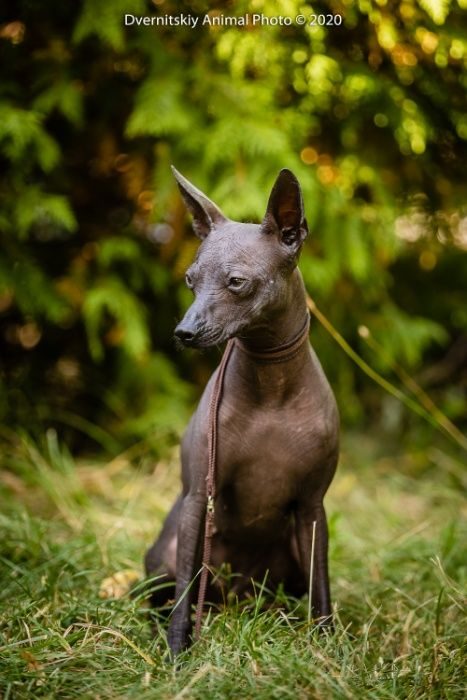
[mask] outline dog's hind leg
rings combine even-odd
[[[183,498],[179,496],[165,520],[161,531],[155,542],[147,551],[145,557],[145,565],[146,575],[153,578],[150,597],[152,605],[157,608],[166,605],[170,599],[174,599],[175,593],[177,538],[178,521]]]

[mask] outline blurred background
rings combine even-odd
[[[467,0],[334,0],[305,4],[297,0],[222,1],[112,0],[69,2],[10,0],[0,9],[0,514],[0,691],[6,697],[175,697],[238,697],[247,686],[246,697],[465,697],[465,672],[461,657],[462,587],[467,572],[465,515],[467,400]],[[145,607],[125,593],[142,574],[143,556],[179,490],[178,441],[222,350],[176,351],[172,331],[192,299],[183,277],[199,244],[172,176],[171,164],[216,201],[230,218],[260,222],[278,170],[290,167],[302,183],[310,232],[299,263],[309,292],[319,309],[361,359],[395,387],[388,392],[360,369],[314,315],[310,337],[337,397],[342,420],[341,463],[326,500],[330,530],[330,566],[337,635],[312,644],[299,616],[266,625],[258,638],[258,610],[228,608],[176,676],[166,663],[163,629],[154,636]],[[201,26],[202,17],[244,16],[247,12],[275,16],[318,15],[314,26]],[[183,13],[199,18],[198,27],[124,26],[124,15],[173,16]],[[401,401],[400,390],[413,398],[412,411]]]
[[[17,1],[2,10],[0,26],[0,163],[4,174],[0,186],[0,312],[1,332],[0,415],[2,440],[10,442],[19,434],[40,442],[50,427],[73,455],[115,455],[139,443],[142,453],[160,458],[176,442],[220,354],[218,349],[205,353],[174,350],[173,329],[190,303],[191,293],[184,287],[184,275],[198,244],[169,169],[172,163],[235,219],[261,221],[272,184],[280,168],[292,168],[302,183],[310,232],[300,264],[310,295],[348,342],[373,368],[400,386],[394,367],[399,364],[429,392],[443,412],[463,430],[466,426],[467,344],[467,211],[466,188],[467,138],[467,0],[349,0],[304,4],[296,0],[212,3],[130,0],[66,3]],[[408,450],[417,454],[418,466],[426,464],[426,448],[435,441],[453,455],[457,448],[364,375],[315,320],[310,336],[336,394],[346,435],[372,435],[383,453]],[[197,16],[244,15],[249,12],[289,16],[317,13],[342,16],[341,26],[273,26],[124,27],[124,14],[173,15],[185,12]]]

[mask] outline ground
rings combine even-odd
[[[440,447],[400,452],[388,450],[383,439],[371,440],[367,435],[345,437],[340,467],[326,502],[331,532],[330,568],[336,625],[335,634],[320,637],[307,621],[307,602],[281,599],[267,609],[261,603],[268,593],[259,587],[257,598],[239,606],[235,604],[206,619],[201,641],[181,656],[178,671],[166,660],[165,621],[157,618],[155,635],[141,593],[130,598],[107,580],[118,572],[114,585],[141,572],[144,550],[152,540],[179,487],[177,451],[155,464],[145,457],[143,444],[107,463],[74,461],[58,444],[54,431],[49,431],[45,446],[39,449],[28,440],[6,435],[1,478],[0,560],[2,588],[0,595],[0,688],[6,698],[251,698],[464,698],[466,678],[462,645],[466,630],[462,589],[466,573],[465,503],[461,495],[463,465]]]

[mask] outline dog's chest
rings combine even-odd
[[[325,479],[324,458],[329,449],[329,434],[333,432],[329,418],[330,392],[323,374],[316,367],[309,352],[304,348],[302,355],[292,362],[264,367],[250,367],[242,355],[234,354],[228,366],[221,400],[218,406],[216,464],[216,527],[221,533],[238,541],[274,539],[285,532],[292,513],[306,492],[321,491]]]
[[[322,429],[323,404],[316,399],[319,393],[315,392],[312,374],[303,367],[299,377],[293,381],[281,367],[281,371],[264,377],[256,376],[254,384],[229,382],[224,391],[218,414],[218,469],[219,477],[228,481],[239,479],[243,481],[256,480],[256,490],[266,487],[269,481],[286,477],[289,481],[297,478],[309,468],[310,455],[316,454],[316,442]]]
[[[269,408],[250,406],[246,411],[232,405],[220,411],[216,479],[217,492],[216,519],[219,530],[228,536],[243,535],[246,531],[254,538],[278,537],[289,518],[306,476],[312,468],[309,458],[313,435],[310,417],[293,405],[288,406],[286,421],[283,407]]]

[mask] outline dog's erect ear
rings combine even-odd
[[[199,238],[204,239],[212,229],[215,224],[223,222],[227,220],[219,208],[205,195],[184,177],[172,166],[171,167],[180,191],[186,205],[193,217],[193,228],[195,233]]]
[[[291,254],[297,254],[308,232],[307,222],[304,216],[304,210],[302,194],[300,185],[294,174],[289,169],[282,169],[278,176],[271,192],[263,224],[265,231],[278,230],[281,242],[290,249]]]

